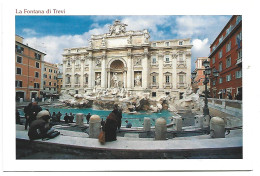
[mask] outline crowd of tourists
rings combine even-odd
[[[64,117],[64,121],[61,120],[62,114],[60,111],[58,113],[54,112],[50,113],[49,109],[44,110],[39,106],[37,102],[32,102],[27,105],[24,109],[25,119],[25,129],[26,131],[29,125],[28,137],[29,135],[30,139],[36,139],[46,137],[47,134],[52,133],[53,133],[54,129],[52,127],[56,122],[73,123],[74,118],[74,114],[70,113],[65,113]],[[116,135],[117,131],[120,130],[122,121],[122,109],[118,107],[117,103],[114,107],[113,111],[108,115],[105,121],[102,119],[101,125],[102,127],[102,132],[104,132],[104,138],[106,142],[110,141],[114,141],[117,140]],[[16,112],[16,122],[17,124],[21,124],[19,112],[17,110]],[[89,112],[86,116],[87,125],[88,123],[89,125],[91,115]],[[131,128],[132,124],[126,120],[125,122],[126,124],[126,128]]]

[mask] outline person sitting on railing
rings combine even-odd
[[[126,126],[126,128],[131,128],[132,126],[133,125],[129,122],[127,121],[129,120],[124,121],[127,123]]]

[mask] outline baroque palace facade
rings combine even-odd
[[[109,28],[109,32],[101,35],[92,35],[88,47],[70,48],[64,49],[63,58],[63,85],[62,92],[75,94],[112,89],[122,89],[133,95],[137,95],[141,93],[149,93],[150,98],[157,97],[164,95],[170,95],[178,100],[191,84],[191,50],[192,46],[189,39],[179,39],[156,41],[149,41],[150,36],[148,30],[136,31],[126,31],[126,25],[117,20]]]

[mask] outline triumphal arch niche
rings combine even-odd
[[[99,90],[101,91],[111,89],[122,89],[133,94],[138,93],[149,93],[150,97],[158,97],[162,95],[170,95],[178,99],[180,94],[186,91],[190,84],[190,72],[191,48],[190,39],[175,39],[155,41],[150,41],[150,35],[148,30],[130,31],[126,29],[127,25],[116,19],[113,25],[109,26],[108,33],[97,35],[92,35],[88,42],[88,47],[81,47],[64,49],[63,58],[63,92],[68,93],[82,93],[91,92]]]

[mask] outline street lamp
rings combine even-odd
[[[205,87],[205,94],[204,105],[203,112],[204,116],[209,115],[208,102],[208,94],[207,85],[209,82],[209,75],[211,75],[211,68],[208,66],[210,66],[210,62],[206,60],[202,62],[202,64],[205,68],[204,75],[205,75],[205,79],[203,83],[204,83]],[[214,77],[218,77],[219,72],[214,68],[213,71],[213,75]]]

